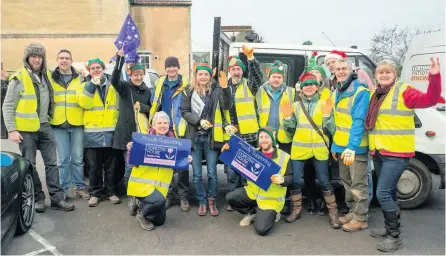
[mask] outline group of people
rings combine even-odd
[[[125,53],[119,49],[114,70],[111,76],[104,73],[105,65],[100,59],[89,60],[87,68],[88,74],[80,73],[71,66],[72,56],[68,50],[61,50],[57,56],[58,67],[52,72],[47,69],[44,46],[34,42],[25,49],[24,66],[10,77],[3,112],[10,139],[19,144],[20,151],[35,167],[36,151],[40,149],[45,165],[46,177],[52,208],[67,211],[74,209],[74,205],[66,201],[68,188],[75,183],[77,195],[88,200],[89,206],[94,207],[105,197],[114,204],[121,203],[115,192],[120,170],[125,170],[123,175],[130,201],[130,210],[145,230],[152,230],[166,221],[166,209],[179,200],[182,211],[188,211],[189,171],[151,166],[133,166],[128,163],[128,156],[132,148],[132,132],[139,131],[138,115],[145,115],[148,119],[151,135],[191,139],[192,145],[191,161],[199,215],[219,216],[216,200],[218,196],[217,164],[220,151],[231,150],[227,142],[231,136],[237,136],[277,163],[281,168],[279,173],[271,176],[272,185],[265,191],[230,167],[225,165],[230,192],[226,195],[227,210],[234,210],[244,215],[239,226],[249,226],[252,222],[258,235],[266,235],[280,218],[288,193],[291,201],[291,210],[285,221],[291,223],[300,218],[302,210],[302,173],[305,164],[312,164],[327,208],[331,228],[352,232],[368,228],[368,155],[372,156],[378,179],[376,195],[385,219],[385,229],[371,230],[371,236],[386,238],[377,245],[380,251],[393,251],[401,248],[400,212],[395,187],[415,150],[413,109],[433,106],[438,102],[441,92],[440,64],[438,59],[431,59],[428,90],[424,93],[397,79],[397,74],[393,64],[386,61],[379,64],[376,70],[376,88],[372,92],[347,60],[345,53],[334,51],[324,57],[324,61],[332,75],[328,78],[323,67],[313,64],[307,66],[296,87],[286,84],[285,67],[280,61],[275,61],[266,71],[266,80],[252,48],[243,46],[243,52],[247,59],[247,65],[237,56],[231,56],[228,67],[229,78],[221,71],[217,82],[214,78],[215,73],[208,63],[196,63],[193,68],[193,76],[190,81],[179,74],[180,65],[177,57],[168,57],[165,61],[166,75],[156,81],[153,95],[143,81],[145,69],[141,64],[127,65],[130,81],[121,80]],[[337,161],[349,212],[338,218],[338,207],[329,176],[329,161]],[[36,171],[34,171],[37,213],[45,211],[44,194]],[[202,170],[203,155],[206,161],[208,182],[208,191],[203,187]],[[83,178],[83,152],[89,176],[88,191]],[[178,189],[174,185],[174,173],[178,174]]]

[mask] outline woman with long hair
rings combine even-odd
[[[229,116],[229,110],[232,104],[231,92],[227,85],[227,80],[226,76],[222,71],[220,74],[220,86],[211,78],[212,70],[208,63],[198,63],[194,69],[194,76],[190,88],[187,89],[182,99],[181,111],[183,117],[187,123],[185,138],[192,139],[192,154],[193,182],[196,190],[196,194],[199,204],[198,215],[203,216],[207,214],[207,208],[209,205],[209,210],[212,216],[218,216],[219,212],[216,205],[216,201],[218,194],[217,161],[220,150],[224,143],[225,133],[222,120],[223,115]],[[204,154],[207,166],[208,186],[208,192],[206,200],[206,193],[203,186],[202,173],[202,160]]]

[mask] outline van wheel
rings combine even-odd
[[[28,171],[25,175],[22,182],[19,196],[20,198],[19,203],[20,201],[17,220],[16,234],[22,234],[27,232],[31,227],[33,222],[35,209],[34,192],[34,186],[32,174],[32,171]]]
[[[399,201],[401,209],[410,209],[415,208],[423,204],[430,194],[432,189],[432,179],[431,174],[428,168],[420,161],[412,157],[406,169],[400,178],[397,187],[397,194]]]

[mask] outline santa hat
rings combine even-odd
[[[326,55],[324,59],[324,63],[327,64],[327,60],[331,58],[335,58],[337,60],[342,59],[346,59],[347,57],[346,53],[341,51],[334,50],[332,51],[327,55]]]
[[[302,74],[300,78],[299,77],[300,82],[300,86],[301,90],[305,85],[313,85],[311,84],[317,85],[319,84],[315,76],[309,72],[305,72],[307,73]]]

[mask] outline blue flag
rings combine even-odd
[[[129,158],[129,163],[133,165],[137,165],[156,166],[170,168],[178,170],[189,170],[189,161],[188,157],[191,153],[191,140],[174,138],[170,137],[150,135],[133,132],[132,135],[132,141],[133,143]]]
[[[219,159],[224,163],[239,173],[244,177],[254,183],[263,190],[267,191],[271,184],[271,176],[280,173],[281,167],[272,160],[246,142],[233,134],[228,142],[230,147],[229,149],[220,154]]]
[[[140,44],[140,35],[137,27],[135,23],[129,14],[126,18],[119,34],[117,38],[114,43],[119,50],[123,48],[125,55],[125,63],[129,63],[133,64],[138,62],[139,58],[137,54],[137,49]]]

